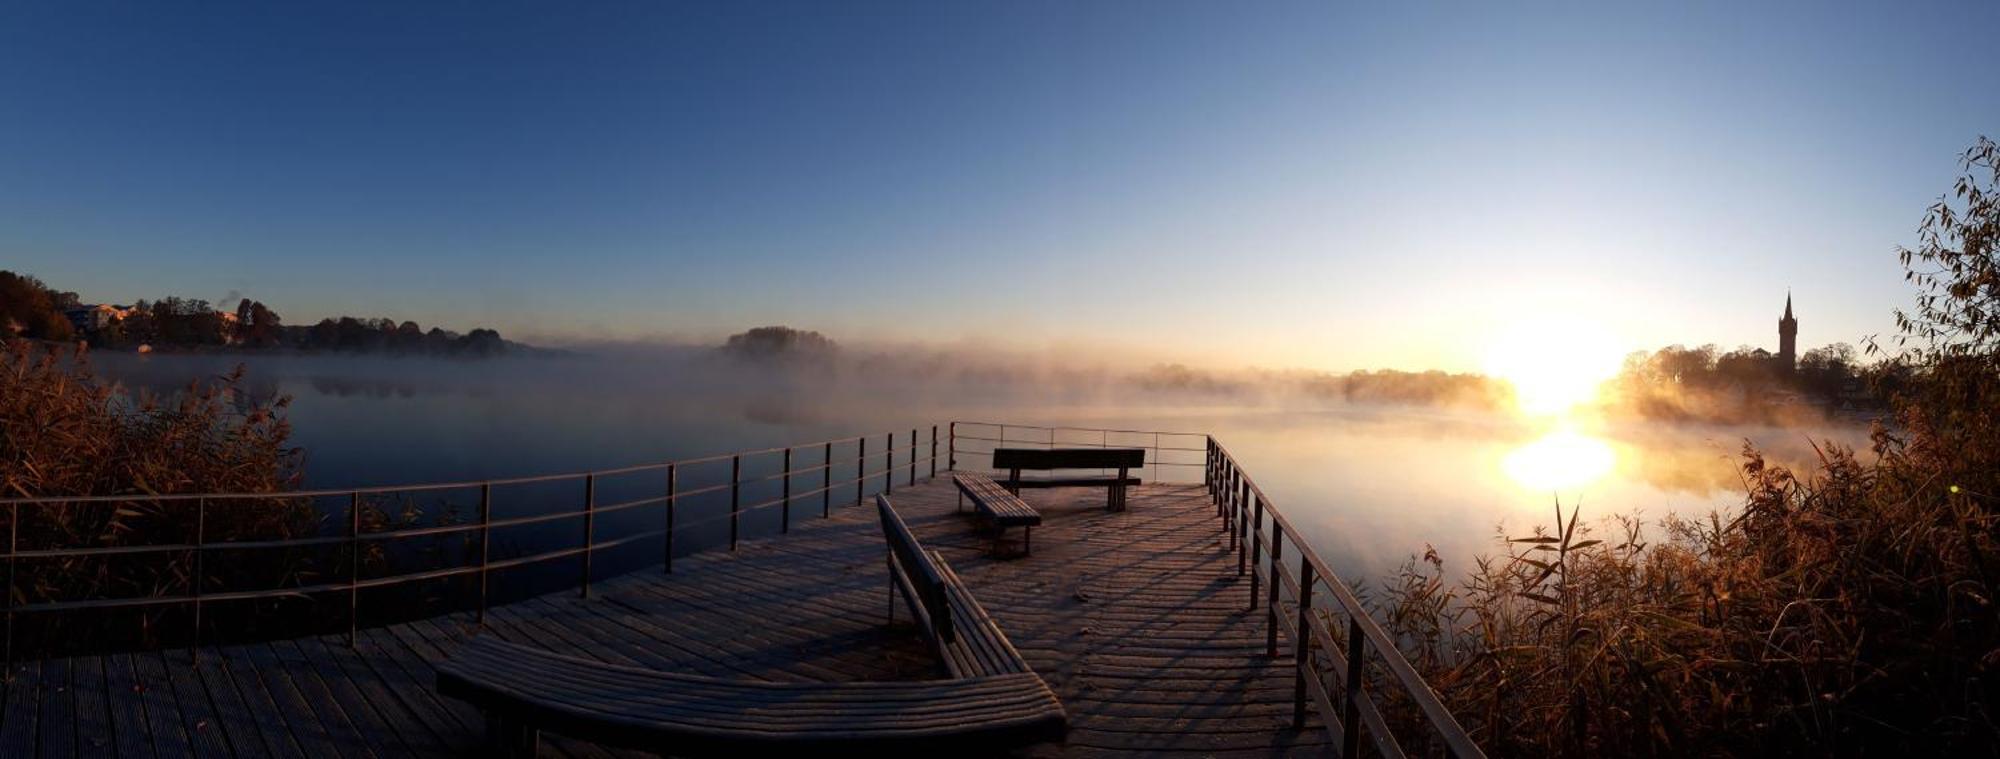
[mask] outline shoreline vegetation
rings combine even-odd
[[[495,330],[478,327],[464,334],[436,327],[426,330],[413,321],[345,316],[323,319],[309,326],[283,324],[281,316],[261,302],[239,297],[233,311],[217,310],[209,301],[171,296],[155,301],[140,300],[129,306],[83,303],[78,293],[57,290],[30,275],[0,270],[0,336],[60,343],[82,343],[96,348],[142,352],[236,352],[355,353],[486,358],[507,355],[536,355],[561,353],[506,340]]]

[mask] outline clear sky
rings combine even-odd
[[[0,12],[0,267],[29,272],[93,300],[249,294],[298,323],[336,314],[381,315],[545,339],[713,337],[756,324],[785,323],[851,339],[1119,346],[1185,360],[1326,368],[1474,368],[1495,330],[1527,318],[1586,320],[1633,349],[1672,343],[1772,346],[1786,288],[1793,291],[1806,347],[1888,330],[1890,309],[1910,302],[1893,253],[1956,174],[1955,156],[1982,133],[2000,137],[2000,94],[1991,71],[2000,4],[1667,3],[1649,11],[1593,6],[1170,3],[453,3],[7,4]]]

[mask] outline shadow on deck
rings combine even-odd
[[[1185,752],[1207,755],[1323,754],[1331,748],[1315,717],[1303,731],[1290,727],[1294,669],[1289,656],[1265,657],[1263,615],[1247,613],[1248,589],[1202,485],[1147,485],[1133,490],[1127,512],[1106,513],[1103,489],[1036,490],[1026,496],[1045,516],[1028,557],[993,559],[971,516],[958,514],[948,477],[891,493],[891,499],[926,545],[942,552],[1033,667],[1055,688],[1071,717],[1068,741],[1029,749],[1029,756]],[[363,631],[354,649],[339,635],[203,649],[198,662],[186,650],[44,660],[17,665],[0,714],[0,756],[381,756],[470,754],[479,747],[484,724],[476,711],[434,693],[432,665],[479,627],[464,613]],[[483,629],[508,640],[611,662],[723,677],[803,681],[927,679],[941,676],[902,608],[891,627],[883,540],[872,509],[849,508],[779,536],[678,559],[672,576],[648,570],[597,583],[590,597],[555,594],[491,609]],[[625,754],[550,734],[543,751],[559,757]]]

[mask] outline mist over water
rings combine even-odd
[[[1740,504],[1742,488],[1734,466],[1747,439],[1781,465],[1802,465],[1814,460],[1813,442],[1828,439],[1865,449],[1867,428],[1838,421],[1791,427],[1614,423],[1581,430],[1562,429],[1472,408],[1358,403],[1283,393],[1148,384],[1109,369],[1073,369],[1058,363],[963,360],[947,355],[862,355],[822,361],[737,361],[702,348],[601,350],[585,355],[471,361],[314,355],[92,355],[97,371],[133,391],[171,392],[197,377],[224,375],[240,363],[249,369],[242,389],[253,400],[289,395],[293,442],[304,449],[304,486],[334,488],[482,479],[599,469],[895,431],[902,446],[915,428],[926,446],[930,426],[955,420],[1213,433],[1338,570],[1354,576],[1378,575],[1431,546],[1461,570],[1478,554],[1494,552],[1496,533],[1518,535],[1552,519],[1554,502],[1583,506],[1586,521],[1616,513],[1699,514]],[[1199,479],[1196,467],[1166,469],[1168,479]],[[1200,462],[1198,451],[1168,460]]]

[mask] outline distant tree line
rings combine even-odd
[[[291,349],[309,351],[368,352],[486,357],[524,348],[503,339],[495,330],[480,328],[463,334],[434,327],[426,330],[413,321],[343,316],[322,320],[310,326],[287,326],[277,312],[257,300],[240,299],[233,312],[218,310],[210,301],[169,296],[155,301],[140,300],[128,308],[84,305],[75,292],[55,291],[33,277],[0,270],[0,324],[9,336],[52,341],[82,340],[101,347]]]
[[[1731,421],[1781,420],[1789,410],[1867,410],[1883,408],[1874,388],[1896,380],[1888,367],[1870,369],[1861,362],[1853,345],[1836,343],[1807,351],[1799,357],[1795,371],[1789,372],[1767,351],[1745,347],[1722,352],[1715,344],[1692,348],[1678,345],[1630,355],[1613,384],[1614,405],[1647,418]]]

